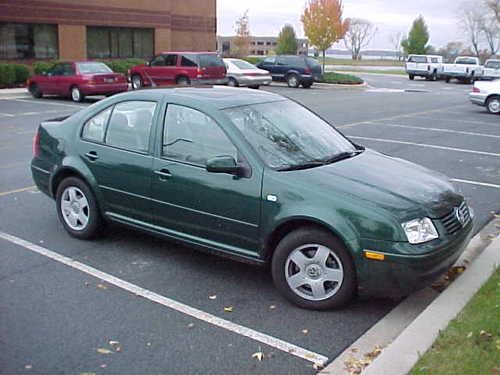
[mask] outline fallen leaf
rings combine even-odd
[[[110,350],[105,348],[98,348],[97,351],[98,353],[103,354],[109,354],[114,353]]]
[[[107,366],[107,364],[101,364],[100,367],[102,368],[106,368]]]
[[[323,368],[324,366],[320,363],[313,363],[313,366],[312,366],[315,370],[319,370]]]
[[[472,330],[471,333],[470,331],[467,335],[467,338],[471,338],[473,334]]]
[[[116,352],[120,352],[121,351],[121,347],[120,342],[112,340],[111,341],[110,339],[109,344]]]
[[[227,306],[229,307],[224,307],[224,311],[227,312],[233,312],[233,307],[231,306]]]
[[[107,289],[107,286],[103,284],[99,283],[98,285],[97,283],[97,288],[105,290]]]
[[[31,364],[27,364],[26,366],[25,364],[25,369],[29,369],[28,370],[32,369],[32,365]]]
[[[148,347],[152,345],[151,342],[147,342],[147,344],[146,344]]]
[[[271,305],[270,304],[269,309],[272,310],[276,309],[276,305]]]
[[[194,323],[189,323],[188,326],[188,328],[193,328],[194,327]]]
[[[252,356],[254,358],[258,361],[262,361],[264,357],[264,353],[260,351],[253,353]]]
[[[308,330],[307,329],[303,329],[302,332],[305,336],[306,335],[308,334]]]
[[[209,295],[208,299],[209,298],[210,300],[214,300],[218,297],[215,295]]]

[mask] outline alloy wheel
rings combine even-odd
[[[490,99],[488,102],[488,110],[492,113],[496,114],[500,113],[500,98],[495,97],[495,98]]]
[[[78,187],[73,186],[69,186],[63,191],[61,199],[60,209],[65,222],[70,228],[76,231],[84,230],[88,224],[90,215],[90,211],[88,199]]]

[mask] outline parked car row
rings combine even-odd
[[[410,80],[414,80],[415,77],[422,77],[434,81],[440,79],[445,80],[448,84],[453,78],[465,83],[471,83],[477,80],[490,80],[500,78],[500,60],[494,59],[487,60],[484,66],[481,65],[480,60],[476,57],[460,56],[455,59],[454,63],[450,64],[443,63],[443,56],[429,55],[410,55],[405,67]]]
[[[321,67],[317,61],[307,56],[275,56],[267,58],[257,66],[240,59],[223,59],[215,53],[207,52],[162,52],[147,62],[129,69],[127,76],[119,73],[114,73],[105,63],[89,61],[57,63],[51,70],[31,77],[27,82],[29,91],[36,99],[46,95],[67,96],[78,102],[83,100],[88,95],[111,95],[129,90],[128,81],[133,89],[171,85],[185,86],[198,84],[215,85],[244,86],[257,89],[262,85],[269,85],[273,80],[286,81],[288,86],[310,88],[313,83],[321,77],[322,72]]]

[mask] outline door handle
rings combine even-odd
[[[98,159],[99,158],[96,152],[94,151],[89,151],[91,152],[87,152],[85,155],[90,161],[94,161]]]
[[[168,169],[164,168],[161,168],[163,169],[153,171],[157,175],[158,175],[160,180],[164,181],[171,177],[172,175]]]

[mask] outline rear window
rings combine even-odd
[[[485,68],[496,69],[500,69],[500,61],[490,61],[485,64]]]
[[[78,69],[81,74],[90,74],[107,73],[111,73],[113,72],[108,66],[103,63],[91,62],[87,63],[78,63]]]
[[[197,56],[194,54],[183,54],[181,58],[181,66],[188,67],[197,67],[198,65]]]
[[[241,60],[232,60],[231,63],[240,69],[257,69],[255,66],[245,61]]]
[[[411,56],[408,61],[408,62],[417,63],[425,63],[427,62],[427,58],[424,56]]]
[[[317,67],[321,66],[319,62],[316,60],[310,57],[307,57],[306,59],[309,66],[312,67]]]
[[[225,66],[222,59],[218,56],[214,54],[201,54],[197,57],[199,57],[199,62],[201,67],[225,67]]]
[[[282,57],[278,57],[278,64],[281,65],[300,66],[305,66],[305,63],[304,58],[297,56],[280,56]]]
[[[461,59],[457,59],[455,63],[458,64],[466,64],[475,65],[477,63],[475,59],[469,58],[459,58]]]

